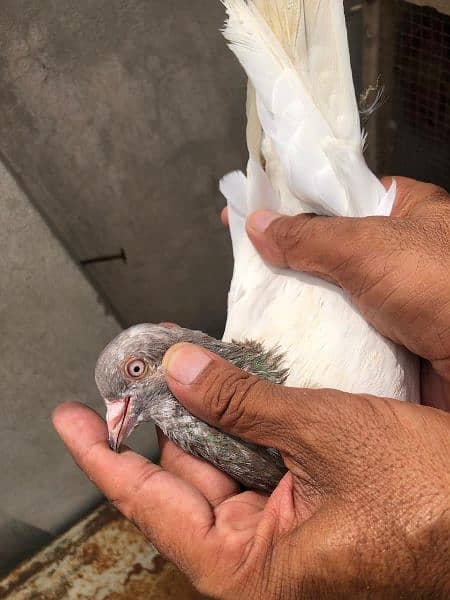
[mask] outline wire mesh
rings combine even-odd
[[[432,8],[421,7],[402,0],[394,3],[388,8],[389,14],[382,14],[382,18],[393,18],[390,35],[380,44],[380,69],[382,78],[388,81],[386,103],[378,118],[378,128],[385,133],[377,138],[379,165],[381,171],[433,182],[450,189],[450,17]]]

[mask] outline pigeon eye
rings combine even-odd
[[[137,359],[132,359],[126,366],[126,370],[128,375],[133,378],[139,378],[143,376],[146,370],[146,364],[143,360]]]

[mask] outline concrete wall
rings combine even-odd
[[[244,126],[244,77],[219,32],[225,15],[220,0],[92,0],[84,3],[65,0],[2,0],[0,26],[0,151],[54,229],[78,260],[117,253],[124,247],[129,263],[111,262],[88,267],[91,277],[108,298],[124,325],[142,321],[171,320],[219,333],[223,325],[232,254],[226,234],[219,224],[218,213],[224,202],[217,190],[218,179],[228,171],[245,165]]]
[[[103,410],[91,375],[98,353],[121,326],[142,321],[170,320],[220,334],[225,317],[227,292],[231,271],[231,247],[217,216],[224,202],[217,190],[218,179],[229,170],[242,167],[246,159],[244,140],[244,77],[218,31],[225,16],[219,0],[93,0],[75,3],[67,0],[2,0],[0,15],[0,163],[0,378],[4,384],[0,404],[0,573],[50,540],[98,501],[99,496],[72,463],[49,425],[52,408],[65,399],[77,399]],[[96,292],[76,264],[83,260],[119,253],[122,247],[128,260],[92,263],[83,267]],[[137,433],[136,448],[154,455],[153,431],[147,426]]]
[[[0,348],[0,378],[2,385],[0,410],[0,571],[38,546],[99,500],[98,494],[74,466],[51,427],[50,418],[52,408],[66,399],[77,399],[101,410],[102,406],[94,389],[93,370],[97,354],[108,340],[119,331],[119,326],[98,301],[96,294],[5,169],[0,164],[0,321],[1,325]],[[151,434],[147,431],[146,451],[150,449]]]

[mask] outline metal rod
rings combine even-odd
[[[127,257],[124,249],[121,247],[121,253],[113,255],[103,256],[81,260],[80,263],[83,266],[105,262],[108,262],[121,260],[125,264],[127,264]]]

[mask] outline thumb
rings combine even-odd
[[[388,240],[392,237],[389,233],[389,220],[381,217],[359,218],[329,217],[305,214],[290,217],[281,215],[275,212],[265,210],[257,212],[250,216],[247,222],[247,232],[252,242],[264,260],[275,267],[286,268],[313,274],[339,285],[351,293],[355,292],[361,284],[367,280],[367,267],[374,255],[381,256]]]
[[[272,384],[236,367],[218,356],[200,347],[184,343],[173,346],[167,353],[162,364],[169,389],[192,414],[213,426],[243,439],[263,446],[276,448],[285,454],[293,455],[298,453],[299,445],[312,446],[320,446],[320,441],[325,431],[329,431],[328,422],[335,411],[333,407],[340,397],[345,395],[339,392],[324,390],[303,390],[284,387]]]

